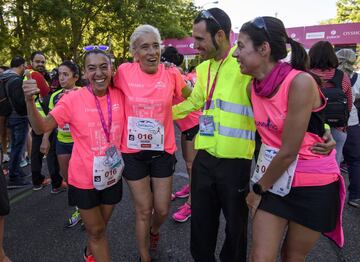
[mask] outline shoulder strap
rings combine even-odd
[[[357,80],[358,76],[358,75],[359,74],[354,72],[353,76],[351,78],[351,86],[353,86]]]
[[[335,88],[337,87],[341,89],[342,89],[342,83],[344,74],[343,71],[339,70],[340,69],[335,69],[335,71],[334,76],[327,82],[329,82],[333,83]]]

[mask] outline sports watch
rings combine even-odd
[[[265,191],[263,191],[262,186],[260,184],[256,183],[254,184],[253,184],[252,188],[254,193],[258,195],[264,195],[265,193]]]

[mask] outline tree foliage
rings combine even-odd
[[[6,63],[13,55],[22,55],[28,58],[33,50],[40,50],[46,53],[47,57],[54,63],[58,63],[62,60],[69,59],[80,60],[82,52],[82,47],[91,44],[105,44],[110,45],[115,57],[121,60],[129,57],[129,39],[131,34],[136,27],[141,24],[151,24],[159,29],[163,38],[174,37],[180,38],[189,34],[197,10],[191,0],[95,0],[0,0],[0,63]]]
[[[337,13],[335,18],[332,18],[321,22],[320,24],[330,24],[343,23],[360,22],[360,0],[338,0],[336,3]]]
[[[337,15],[336,19],[339,23],[352,22],[360,22],[360,0],[340,0],[336,3],[337,9]]]

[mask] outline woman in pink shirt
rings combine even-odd
[[[95,45],[90,51],[86,52],[84,57],[85,75],[90,84],[87,86],[68,93],[61,97],[52,111],[45,118],[41,117],[35,106],[33,97],[39,90],[35,80],[24,81],[23,85],[26,101],[29,119],[34,130],[38,135],[58,127],[63,128],[65,124],[69,124],[74,144],[68,170],[68,196],[70,205],[78,207],[88,235],[88,244],[83,257],[87,261],[110,262],[110,257],[108,243],[106,236],[106,226],[111,216],[114,206],[122,199],[122,183],[121,176],[123,164],[119,150],[124,121],[123,108],[123,96],[119,90],[111,86],[112,71],[110,58]]]
[[[186,202],[180,206],[176,212],[172,216],[175,221],[180,222],[186,222],[191,216],[191,191],[190,193],[191,181],[192,165],[196,155],[197,151],[194,149],[195,137],[198,132],[199,128],[199,118],[202,113],[200,110],[191,113],[183,119],[177,120],[175,122],[178,128],[181,132],[181,146],[183,158],[185,161],[188,177],[189,175],[189,182],[180,189],[179,191],[172,193],[171,198],[173,201],[177,198],[187,198]],[[161,56],[161,61],[165,62],[169,62],[177,66],[180,72],[182,71],[181,67],[180,67],[183,62],[184,56],[178,52],[176,48],[171,46],[167,46]],[[193,88],[196,78],[196,74],[188,75],[181,74],[186,82],[189,88],[189,96]],[[179,104],[186,99],[182,98],[174,98],[173,105]]]
[[[141,261],[151,261],[149,249],[156,250],[159,239],[159,233],[160,227],[166,220],[169,210],[171,195],[172,177],[175,167],[176,159],[174,153],[176,149],[175,137],[172,116],[172,103],[174,97],[180,97],[183,89],[186,85],[179,71],[175,68],[166,69],[160,62],[160,35],[157,29],[149,25],[140,25],[133,33],[130,39],[130,50],[134,58],[134,63],[126,63],[119,66],[114,79],[115,86],[123,91],[125,99],[125,121],[126,125],[122,139],[121,148],[125,164],[124,175],[131,192],[135,206],[136,216],[136,237]]]
[[[279,19],[271,17],[259,17],[242,25],[238,38],[238,49],[233,53],[240,65],[241,73],[253,76],[254,80],[250,88],[255,122],[262,141],[262,145],[255,170],[251,179],[254,184],[246,200],[253,218],[252,235],[251,261],[275,261],[282,241],[281,253],[282,261],[303,261],[322,233],[328,233],[339,246],[343,246],[343,235],[341,229],[341,214],[340,210],[343,205],[342,195],[338,194],[344,190],[343,181],[336,163],[335,152],[328,155],[315,154],[311,149],[312,145],[323,142],[324,128],[322,112],[326,104],[317,82],[306,70],[307,54],[299,43],[288,37],[283,24]],[[291,64],[279,62],[287,56],[286,44],[290,44],[292,53]]]

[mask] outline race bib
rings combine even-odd
[[[147,150],[164,151],[164,128],[163,124],[154,119],[148,118],[128,117],[128,133],[127,144],[128,148],[142,150]]]
[[[58,127],[58,131],[61,131],[65,133],[70,133],[70,128],[69,124],[66,124],[62,127],[64,128]]]
[[[215,124],[212,115],[201,115],[199,119],[199,134],[202,136],[214,136]]]
[[[93,168],[93,181],[94,187],[98,190],[102,190],[112,186],[116,184],[121,178],[124,167],[124,163],[120,152],[116,148],[115,146],[110,146],[106,151],[106,156],[98,156],[94,157]]]
[[[251,178],[252,182],[256,183],[262,178],[272,160],[276,155],[278,153],[279,149],[262,144],[259,154],[258,160],[256,165],[255,170]],[[293,161],[289,167],[277,181],[273,185],[268,191],[280,196],[286,196],[290,192],[292,183],[294,176],[298,158],[298,156],[295,161]]]

